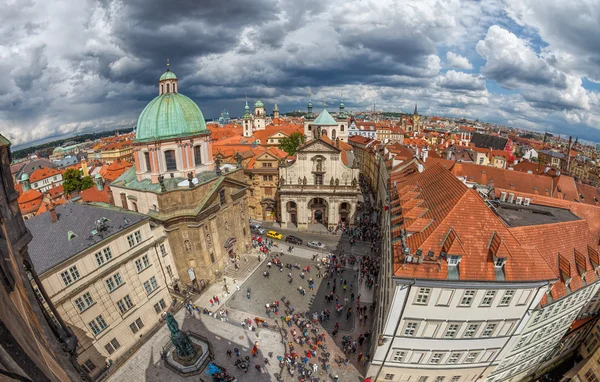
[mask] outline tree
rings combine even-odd
[[[295,154],[297,149],[300,145],[304,143],[305,139],[304,135],[299,132],[293,132],[290,136],[280,139],[280,148],[291,156]]]
[[[82,177],[82,172],[76,169],[70,168],[65,171],[63,175],[63,188],[65,193],[69,194],[75,191],[78,192],[92,187],[94,183],[90,176]]]

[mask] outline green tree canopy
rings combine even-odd
[[[63,175],[63,186],[65,194],[69,194],[76,191],[78,192],[92,187],[95,184],[90,176],[83,177],[81,171],[77,169],[70,168],[65,171]]]
[[[304,135],[299,132],[293,132],[290,136],[280,139],[280,148],[290,155],[290,156],[295,154],[297,149],[300,145],[304,143],[305,139]]]

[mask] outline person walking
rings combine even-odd
[[[236,346],[234,349],[234,351],[236,355],[236,357],[239,357],[240,355],[239,350]]]

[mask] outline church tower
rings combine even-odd
[[[341,94],[341,100],[339,106],[339,113],[338,118],[340,119],[344,119],[347,117],[345,111],[345,106],[343,102],[343,94]]]
[[[421,131],[420,125],[419,122],[420,121],[420,117],[417,110],[417,104],[415,104],[415,107],[412,118],[413,122],[413,131]]]
[[[309,89],[309,98],[307,110],[308,110],[308,118],[312,118],[313,116],[313,108],[311,99],[312,97],[312,93]]]
[[[253,129],[254,131],[259,130],[264,130],[266,125],[266,114],[264,105],[259,99],[255,102],[254,106],[253,123]]]
[[[247,99],[246,97],[245,109],[245,112],[242,118],[243,122],[243,135],[244,137],[248,137],[252,136],[253,131],[252,126],[253,125],[252,116],[249,110],[250,110]]]
[[[273,110],[273,115],[274,119],[279,118],[280,114],[279,113],[278,105],[276,103]]]

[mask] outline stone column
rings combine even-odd
[[[281,200],[280,203],[280,211],[281,221],[282,227],[285,223],[286,225],[289,221],[289,217],[287,211],[287,204],[288,200]]]

